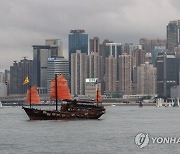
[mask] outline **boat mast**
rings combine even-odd
[[[29,88],[30,92],[29,90],[30,96],[30,109],[31,107],[31,86],[30,84],[30,90]]]
[[[96,100],[98,103],[98,83],[96,79]]]
[[[98,90],[97,88],[97,92],[96,97],[97,95],[96,100],[98,103]]]
[[[55,74],[55,95],[56,99],[55,97],[56,101],[56,112],[58,109],[58,102],[57,89],[57,74]]]

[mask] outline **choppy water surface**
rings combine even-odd
[[[0,110],[0,153],[5,154],[42,154],[47,154],[51,153],[56,154],[66,153],[79,154],[84,153],[91,154],[105,154],[112,153],[110,154],[118,153],[126,154],[133,153],[161,153],[165,154],[174,153],[180,153],[180,143],[174,144],[164,144],[152,143],[152,140],[145,148],[138,148],[134,141],[136,135],[142,132],[147,133],[152,137],[180,137],[180,108],[162,107],[163,108],[149,107],[145,107],[141,108],[133,106],[124,107],[120,106],[106,106],[106,114],[102,116],[99,120],[61,121],[29,121],[27,116],[21,107],[5,107]]]

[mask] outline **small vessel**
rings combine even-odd
[[[0,108],[3,108],[2,102],[0,100]]]
[[[60,75],[56,75],[54,80],[51,81],[50,97],[51,99],[55,99],[56,103],[56,109],[54,110],[44,110],[40,109],[32,108],[31,104],[33,103],[38,104],[36,103],[40,102],[39,97],[37,92],[37,88],[36,87],[36,92],[31,89],[27,92],[27,102],[31,103],[30,104],[30,107],[26,107],[22,106],[22,107],[25,111],[31,120],[67,120],[88,119],[97,119],[102,116],[105,112],[105,108],[102,105],[102,98],[99,90],[97,89],[96,97],[96,101],[85,101],[73,99],[71,98],[70,91],[68,86],[67,81],[62,74]],[[61,106],[59,110],[58,108],[58,102],[61,101]]]
[[[164,101],[164,99],[162,98],[157,98],[156,101],[156,107],[162,107],[164,105],[162,105]]]
[[[176,99],[172,99],[171,106],[174,107],[179,107],[179,98],[174,98]]]
[[[166,101],[164,107],[168,107],[168,103],[166,98]]]
[[[143,107],[142,101],[139,102],[139,107]]]
[[[180,105],[179,98],[177,98],[177,105],[179,108]]]

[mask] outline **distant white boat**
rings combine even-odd
[[[177,98],[177,105],[179,108],[180,105],[179,98]]]
[[[110,105],[113,106],[117,106],[114,104]]]
[[[179,98],[174,98],[176,99],[172,99],[171,106],[174,107],[179,107],[180,102],[179,104]]]
[[[156,100],[156,106],[158,107],[162,107],[162,102],[163,104],[164,100],[165,99],[159,98],[157,99]]]
[[[0,100],[0,108],[4,107],[2,106],[2,102]]]
[[[143,99],[142,102],[145,103],[152,103],[156,101],[155,97],[151,97],[149,98]]]

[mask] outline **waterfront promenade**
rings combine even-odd
[[[4,97],[0,97],[0,100],[4,106],[14,106],[18,105],[16,106],[26,105],[25,99],[26,101],[26,95],[14,95],[12,96]],[[106,106],[112,106],[110,105],[115,106],[137,106],[140,104],[135,102],[137,101],[132,100],[127,100],[129,101],[119,98],[114,99],[116,98],[109,98],[107,99],[103,99],[103,105]],[[41,105],[54,105],[54,103],[50,101],[48,95],[41,95]],[[144,106],[155,106],[155,103],[143,103]]]

